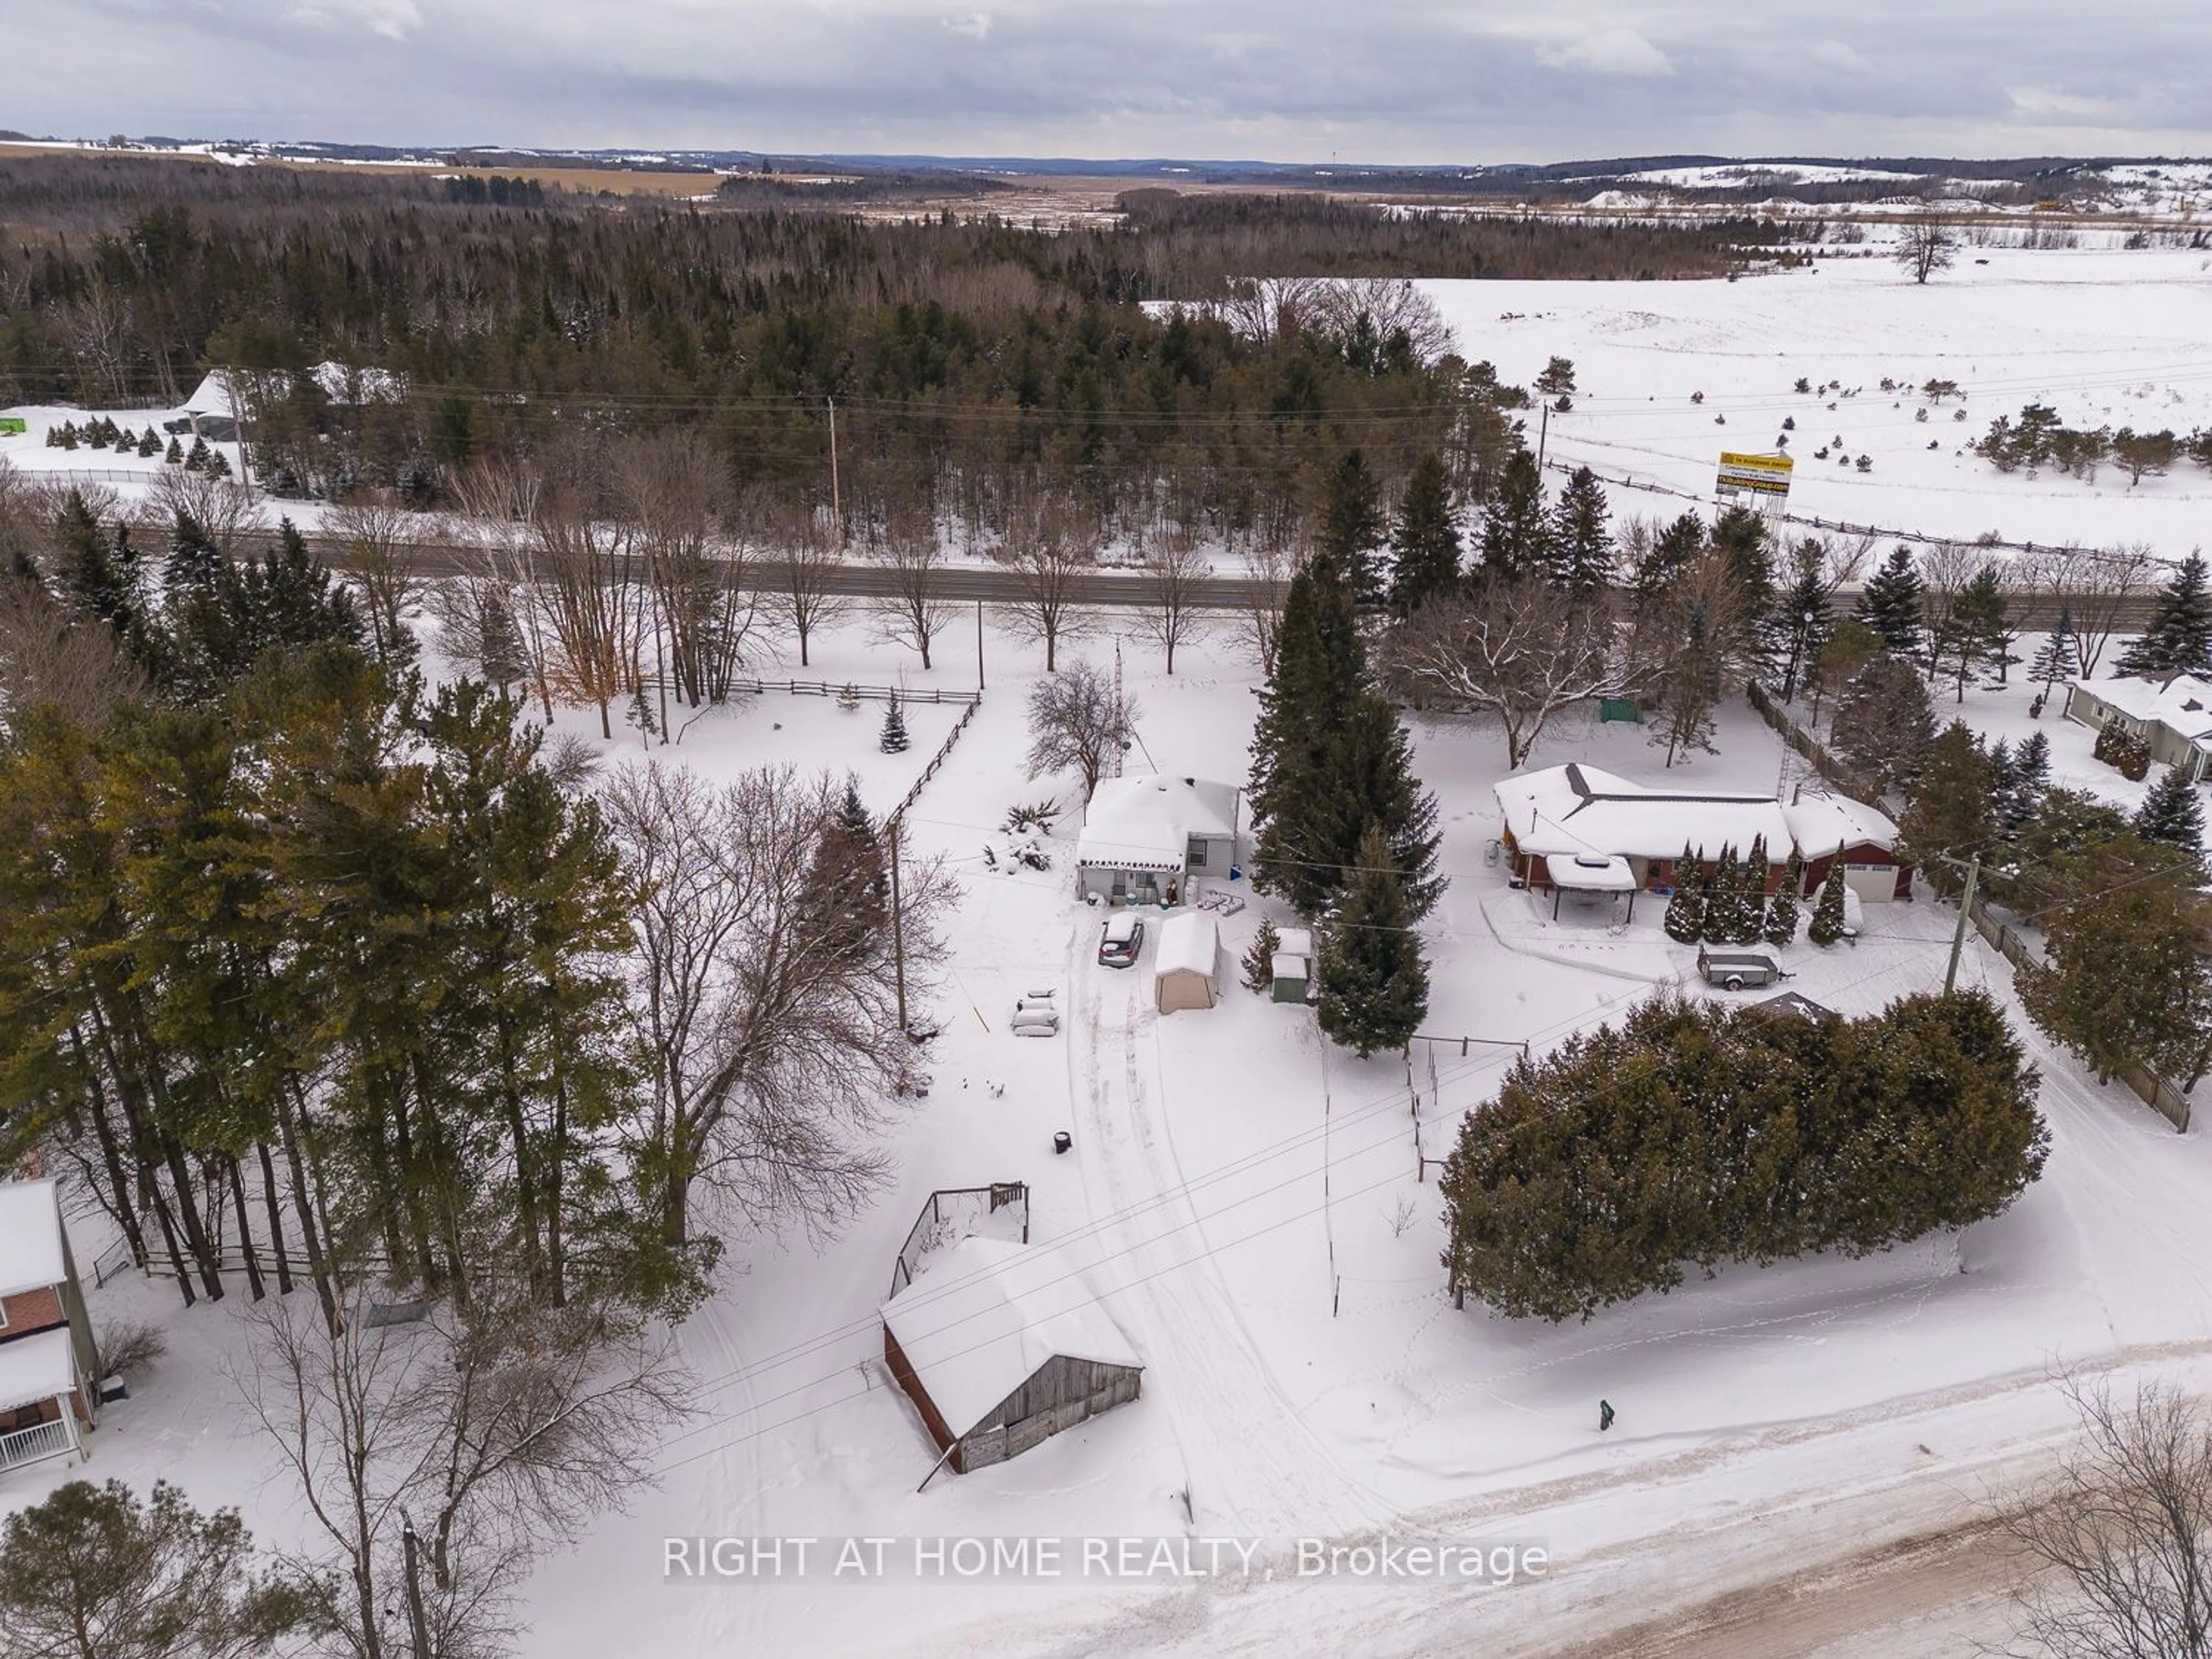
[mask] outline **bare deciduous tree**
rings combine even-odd
[[[637,890],[632,1006],[648,1074],[647,1104],[635,1130],[637,1160],[653,1188],[665,1239],[679,1247],[691,1238],[702,1200],[721,1200],[762,1226],[796,1219],[812,1229],[832,1229],[879,1182],[886,1166],[874,1140],[889,1104],[914,1084],[916,1050],[897,1017],[894,933],[886,892],[872,926],[839,924],[841,884],[875,879],[836,839],[844,787],[826,774],[804,778],[791,768],[755,769],[718,788],[684,768],[640,765],[617,774],[602,799]],[[909,973],[927,969],[940,955],[936,924],[948,893],[937,866],[916,863],[902,872],[897,932]]]
[[[638,656],[643,620],[628,526],[598,518],[581,491],[563,488],[550,492],[540,501],[536,523],[538,540],[537,580],[526,597],[542,611],[553,647],[549,665],[555,689],[599,709],[604,738],[611,738],[611,707],[614,700],[635,686],[640,676]]]
[[[452,603],[441,603],[441,620],[452,627],[453,617],[473,620],[479,651],[483,620],[497,608],[514,623],[527,678],[549,726],[552,718],[552,641],[540,592],[539,543],[535,526],[544,491],[540,474],[528,464],[494,459],[478,461],[461,471],[453,483],[460,513],[446,522],[447,538],[464,549],[466,568]]]
[[[945,554],[933,525],[927,519],[908,515],[890,524],[872,551],[872,560],[885,576],[885,590],[871,603],[880,641],[918,651],[925,672],[932,666],[933,640],[951,621],[951,607],[945,594]]]
[[[2057,1473],[2020,1504],[2007,1504],[1998,1525],[2044,1571],[2016,1596],[2017,1639],[2009,1651],[2066,1659],[2212,1659],[2212,1431],[2200,1403],[2156,1382],[2141,1385],[2130,1403],[2116,1401],[2108,1385],[2069,1379],[2062,1384],[2082,1425],[2082,1440],[2062,1456]]]
[[[364,492],[331,508],[324,524],[336,544],[335,557],[362,598],[370,626],[372,642],[380,662],[404,661],[411,653],[411,638],[404,618],[425,596],[420,550],[412,534],[414,516],[389,492]]]
[[[1095,664],[1085,661],[1033,684],[1029,697],[1028,715],[1031,742],[1026,765],[1032,779],[1073,769],[1082,779],[1086,801],[1094,793],[1099,779],[1115,755],[1128,743],[1139,711],[1135,702],[1125,695],[1117,699],[1111,678]]]
[[[1899,242],[1892,258],[1918,283],[1924,284],[1934,272],[1951,267],[1959,242],[1955,234],[1933,216],[1912,220],[1900,228]]]
[[[512,1651],[514,1590],[539,1554],[573,1543],[593,1516],[623,1506],[630,1492],[649,1481],[658,1437],[687,1413],[688,1377],[673,1359],[669,1341],[630,1312],[589,1297],[556,1309],[532,1299],[520,1275],[501,1275],[488,1262],[465,1318],[444,1305],[417,1323],[372,1324],[366,1303],[355,1303],[335,1334],[314,1311],[275,1298],[252,1311],[256,1345],[232,1373],[251,1417],[279,1449],[320,1541],[289,1557],[291,1580],[311,1599],[320,1623],[355,1659],[380,1659],[409,1651],[400,1584],[402,1514],[416,1519],[427,1556],[422,1580],[434,1651],[444,1659],[472,1659]]]
[[[718,532],[729,515],[728,493],[721,465],[697,433],[678,430],[635,441],[625,447],[617,473],[619,495],[632,523],[653,603],[656,670],[662,684],[662,732],[666,732],[665,688],[672,680],[679,696],[692,706],[726,702],[755,616],[742,543],[719,543]]]
[[[1242,556],[1247,595],[1240,617],[1242,638],[1249,658],[1267,678],[1273,675],[1281,617],[1297,560],[1291,548],[1279,541],[1264,540],[1248,547]]]
[[[1200,586],[1211,575],[1210,568],[1194,536],[1187,531],[1170,528],[1155,538],[1143,585],[1144,600],[1139,613],[1139,626],[1164,652],[1166,673],[1173,675],[1177,647],[1200,636],[1206,618],[1199,605]]]
[[[1082,632],[1082,617],[1076,607],[1082,576],[1096,566],[1097,547],[1068,503],[1055,497],[1037,495],[1012,514],[1004,556],[1017,577],[1017,597],[1003,613],[1016,633],[1043,643],[1047,673],[1056,672],[1059,643]]]
[[[146,498],[145,523],[156,534],[166,535],[180,513],[191,518],[221,550],[235,555],[242,535],[267,528],[266,519],[252,491],[240,483],[205,473],[188,472],[180,468],[164,468],[155,476]]]
[[[1386,659],[1392,678],[1423,707],[1452,714],[1496,716],[1507,738],[1509,770],[1525,764],[1553,714],[1581,701],[1625,693],[1633,678],[1616,648],[1613,623],[1602,607],[1573,597],[1538,577],[1488,583],[1475,595],[1433,600],[1396,631]]]
[[[2102,550],[2074,545],[2038,550],[2026,556],[2018,586],[2045,594],[2054,610],[2062,605],[2071,614],[2083,676],[2091,676],[2129,606],[2152,588],[2163,572],[2151,548],[2137,543]]]
[[[1304,298],[1310,322],[1348,354],[1386,350],[1400,339],[1419,362],[1431,362],[1455,349],[1455,335],[1434,302],[1409,280],[1401,277],[1366,276],[1317,283]]]
[[[823,512],[803,507],[782,516],[775,536],[781,560],[764,578],[774,613],[790,623],[798,639],[801,667],[809,665],[812,635],[844,614],[850,600],[836,585],[836,573],[844,562],[837,545],[836,527]]]

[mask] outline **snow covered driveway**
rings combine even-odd
[[[1185,1459],[1191,1528],[1194,1533],[1278,1539],[1302,1534],[1334,1534],[1385,1520],[1389,1508],[1352,1480],[1280,1389],[1245,1325],[1207,1242],[1202,1193],[1188,1190],[1164,1114],[1149,956],[1128,970],[1106,969],[1090,959],[1091,929],[1078,929],[1070,969],[1073,1018],[1067,1035],[1071,1098],[1086,1193],[1103,1261],[1097,1273],[1101,1291],[1146,1363],[1145,1389],[1165,1404]]]

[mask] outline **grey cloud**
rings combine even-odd
[[[629,0],[620,7],[562,0],[16,0],[0,77],[0,122],[73,135],[126,131],[407,142],[1218,155],[1420,161],[1540,159],[1669,150],[2011,154],[2058,147],[2212,151],[2212,23],[2198,0],[2148,0],[2116,16],[2053,0],[1954,0],[1939,13],[1906,0],[1747,7],[1735,0],[1562,0],[1510,14],[1425,0],[1381,0],[1358,9],[1312,0],[1127,0],[1112,8],[1027,0]]]

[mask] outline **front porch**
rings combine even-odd
[[[86,1455],[80,1419],[83,1394],[79,1386],[67,1327],[58,1327],[0,1345],[0,1422],[14,1422],[19,1425],[0,1431],[0,1473],[70,1455]]]

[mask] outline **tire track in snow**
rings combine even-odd
[[[1112,1291],[1108,1304],[1130,1327],[1147,1369],[1146,1389],[1165,1404],[1188,1470],[1190,1525],[1194,1532],[1274,1537],[1337,1531],[1382,1520],[1388,1511],[1365,1498],[1277,1387],[1207,1249],[1195,1205],[1182,1187],[1157,1091],[1146,1081],[1158,1073],[1155,1014],[1140,994],[1150,981],[1143,963],[1122,973],[1087,962],[1089,932],[1079,928],[1069,979],[1076,989],[1068,1054],[1085,1191],[1092,1217],[1112,1217],[1103,1228],[1102,1288]]]

